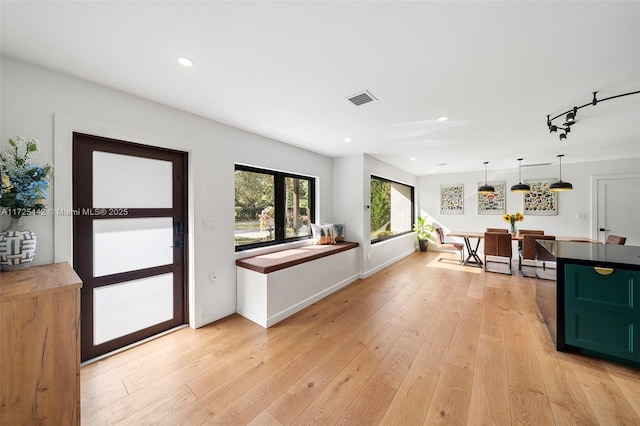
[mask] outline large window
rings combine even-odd
[[[311,224],[315,217],[315,179],[311,178],[239,165],[235,166],[235,244],[236,250],[241,250],[311,237]]]
[[[413,187],[378,177],[372,175],[370,180],[371,196],[370,204],[371,224],[371,242],[374,243],[401,234],[411,232],[414,218],[414,189]]]

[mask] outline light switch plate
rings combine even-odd
[[[213,229],[214,227],[214,218],[212,217],[204,217],[203,220],[203,229]]]

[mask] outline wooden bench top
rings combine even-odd
[[[279,251],[257,256],[236,260],[236,265],[248,269],[265,274],[287,268],[358,247],[360,243],[352,242],[341,242],[334,245],[312,245]]]

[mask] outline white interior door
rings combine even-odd
[[[604,242],[609,234],[627,237],[626,245],[640,246],[640,175],[624,176],[598,177],[596,198],[597,202],[597,216],[595,222],[597,229],[598,240]]]

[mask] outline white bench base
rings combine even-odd
[[[357,249],[351,249],[265,274],[242,267],[237,265],[237,313],[254,322],[266,328],[275,324],[347,285],[359,278]]]

